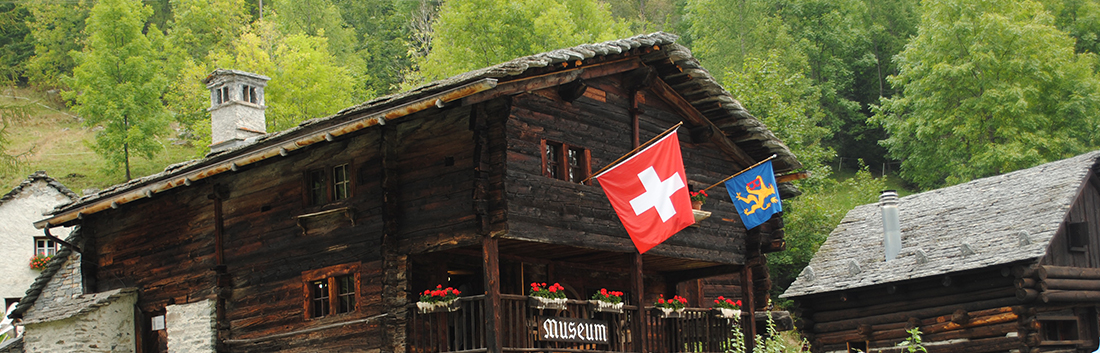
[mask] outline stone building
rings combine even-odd
[[[30,268],[29,261],[35,254],[52,255],[59,249],[59,243],[46,237],[42,231],[34,228],[33,222],[41,219],[46,212],[53,210],[56,206],[69,203],[79,197],[43,171],[39,171],[32,174],[0,199],[0,296],[5,299],[4,308],[8,308],[12,303],[17,302],[35,279],[39,272]],[[69,234],[69,228],[57,228],[50,231],[57,237],[64,238]]]

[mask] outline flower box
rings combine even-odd
[[[737,309],[723,308],[714,308],[714,312],[716,316],[720,318],[733,319],[739,319],[741,314],[741,310]]]
[[[624,303],[613,303],[605,301],[597,300],[589,300],[593,312],[602,312],[622,314],[623,310]]]
[[[563,310],[565,309],[567,298],[550,298],[534,296],[529,296],[529,307],[542,310]]]
[[[417,302],[418,311],[422,314],[436,313],[443,312],[453,312],[459,310],[461,306],[459,304],[456,299],[443,302]]]
[[[676,319],[683,318],[685,309],[681,308],[677,309],[673,308],[658,307],[656,308],[660,318],[667,319]]]

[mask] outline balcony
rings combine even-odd
[[[500,309],[502,352],[639,352],[632,332],[635,327],[637,306],[624,306],[622,314],[594,312],[587,301],[569,299],[564,310],[541,310],[529,307],[527,296],[502,294]],[[424,314],[415,313],[415,308],[410,310],[408,349],[409,353],[472,353],[489,351],[486,336],[485,295],[459,298],[459,310],[453,312]],[[716,317],[709,309],[688,308],[680,319],[662,319],[652,310],[646,316],[644,346],[646,352],[725,352],[731,334],[732,320]],[[540,321],[549,317],[562,320],[581,319],[596,320],[606,325],[606,335],[601,331],[599,336],[604,336],[607,343],[564,342],[543,340],[547,333],[540,334]]]

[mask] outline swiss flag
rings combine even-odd
[[[639,252],[643,253],[664,241],[680,230],[694,223],[694,219],[687,184],[677,133],[673,132],[628,159],[596,177]]]

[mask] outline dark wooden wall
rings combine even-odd
[[[1069,212],[1067,218],[1050,243],[1047,254],[1042,263],[1047,265],[1096,268],[1100,267],[1100,179],[1091,173]],[[1087,222],[1088,226],[1089,243],[1084,251],[1071,251],[1067,239],[1067,224],[1072,222]]]
[[[166,305],[216,298],[214,202],[209,196],[220,190],[224,223],[224,253],[230,288],[224,311],[230,328],[226,340],[258,340],[231,345],[234,351],[315,351],[320,347],[359,351],[378,350],[385,342],[377,321],[267,340],[267,336],[367,318],[384,312],[382,295],[386,276],[383,259],[383,217],[388,212],[397,219],[399,253],[434,251],[479,242],[471,197],[474,186],[474,137],[470,124],[471,112],[479,111],[485,119],[498,121],[487,126],[502,135],[502,105],[498,102],[485,105],[431,110],[276,159],[224,174],[89,218],[85,224],[95,232],[98,251],[96,276],[99,291],[131,286],[142,288],[139,304],[143,312],[161,313]],[[362,263],[359,311],[314,319],[305,316],[302,272],[354,262]],[[320,206],[308,206],[304,196],[306,171],[350,162],[354,189],[349,199]],[[383,148],[394,148],[397,209],[387,211],[381,192]],[[498,185],[488,221],[498,231],[503,228],[502,163],[498,162],[489,181]],[[306,218],[300,224],[296,216],[348,206],[355,224],[342,212]],[[504,139],[499,138],[490,153],[503,160]],[[398,287],[397,295],[414,297]],[[384,147],[385,137],[395,143]]]
[[[1024,343],[1028,322],[1022,318],[1028,316],[1025,301],[1017,298],[1013,275],[1004,276],[1001,268],[992,268],[981,271],[902,282],[891,286],[880,285],[848,291],[828,293],[796,299],[800,308],[797,312],[803,319],[800,325],[816,352],[845,350],[848,342],[869,343],[867,348],[876,351],[894,346],[909,336],[905,329],[920,327],[924,343],[965,338],[971,342],[937,347],[936,352],[1002,352],[1012,349],[1028,350]],[[1021,331],[1025,334],[1019,337],[1005,336]]]
[[[596,171],[632,149],[631,105],[630,96],[634,93],[623,89],[619,74],[585,80],[589,87],[583,96],[572,102],[564,102],[552,88],[515,96],[506,130],[508,141],[507,169],[508,215],[509,230],[507,238],[578,246],[586,248],[627,253],[634,251],[634,247],[598,184],[582,185],[544,177],[542,173],[541,140],[547,139],[585,148],[591,151],[591,170]],[[710,190],[711,197],[703,209],[715,213],[698,228],[686,229],[651,250],[647,254],[734,264],[743,263],[745,254],[744,230],[723,187]],[[689,183],[696,188],[703,188],[737,171],[734,163],[710,145],[693,143],[687,127],[680,129],[679,136]],[[639,95],[641,142],[648,140],[681,120],[659,97],[644,90]]]

